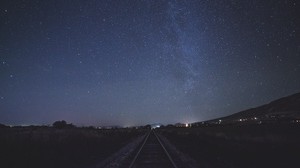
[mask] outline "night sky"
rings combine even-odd
[[[275,99],[295,93],[300,91],[300,3],[293,0],[260,1],[218,0],[173,1],[119,0],[110,1],[92,0],[56,0],[1,0],[0,5],[0,123],[11,125],[50,124],[57,120],[63,120],[79,125],[113,125],[128,126],[152,123],[162,123],[193,122],[206,120],[231,114],[249,108],[264,104]]]

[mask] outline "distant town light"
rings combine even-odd
[[[190,125],[187,123],[184,125],[187,127]]]

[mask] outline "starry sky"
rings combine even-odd
[[[12,125],[33,124],[51,124],[57,120],[64,120],[79,125],[119,125],[123,126],[142,125],[150,123],[183,123],[201,121],[224,116],[249,108],[264,104],[275,99],[295,93],[300,91],[300,3],[295,0],[270,0],[266,1],[256,0],[247,1],[233,0],[117,0],[110,1],[101,0],[5,0],[0,2],[0,123]]]

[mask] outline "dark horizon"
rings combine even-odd
[[[247,109],[244,109],[240,111],[236,112],[234,112],[225,116],[219,116],[215,118],[210,118],[206,120],[197,121],[193,122],[189,122],[183,123],[179,121],[178,122],[170,123],[157,123],[159,122],[153,123],[148,123],[137,125],[123,125],[113,124],[115,125],[109,124],[103,124],[99,123],[93,124],[87,124],[77,123],[77,124],[70,122],[66,119],[59,119],[50,123],[34,124],[35,123],[29,124],[16,124],[16,125],[0,123],[1,124],[5,124],[3,125],[11,127],[20,126],[24,127],[31,126],[53,126],[53,123],[57,122],[58,121],[64,121],[68,124],[70,124],[76,127],[89,127],[91,126],[96,128],[101,127],[105,128],[106,127],[118,127],[122,128],[131,127],[136,127],[150,125],[163,125],[163,126],[179,124],[192,124],[204,122],[209,122],[217,120],[217,119],[226,117],[252,109],[254,109],[268,104],[274,101],[276,101],[280,99],[292,96],[298,94],[300,94],[300,92],[298,93],[297,93],[279,98],[266,103],[255,107],[251,107]]]
[[[76,125],[118,125],[122,126],[145,125],[151,123],[173,124],[178,123],[189,123],[208,120],[225,116],[247,109],[265,104],[282,97],[300,92],[300,39],[297,35],[299,31],[299,1],[271,1],[263,2],[256,0],[249,2],[225,1],[177,1],[173,0],[153,1],[98,1],[68,0],[63,2],[57,1],[24,1],[0,1],[0,4],[0,113],[0,123],[8,125],[47,125],[59,120],[65,120]]]

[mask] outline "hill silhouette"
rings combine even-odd
[[[246,123],[251,122],[259,123],[266,122],[284,121],[291,122],[300,122],[300,93],[296,93],[296,94],[281,98],[264,105],[246,110],[227,116],[207,121],[204,123],[223,124],[227,123],[244,122]]]

